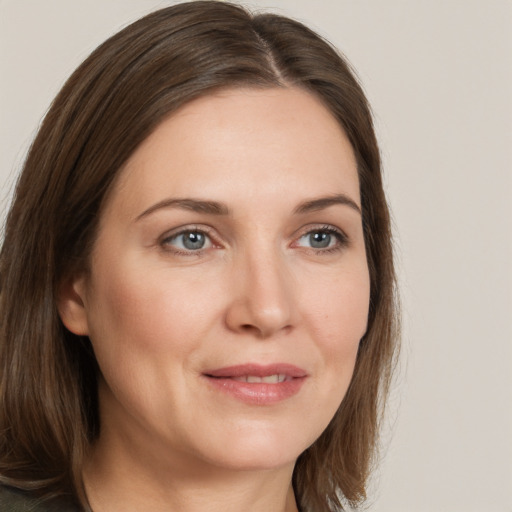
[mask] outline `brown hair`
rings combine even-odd
[[[78,270],[86,268],[104,199],[123,164],[164,118],[190,100],[222,87],[300,87],[319,97],[343,127],[352,145],[358,162],[364,231],[371,282],[371,297],[367,332],[361,341],[353,379],[339,410],[320,438],[298,458],[292,481],[301,510],[341,510],[344,502],[357,506],[365,497],[365,485],[375,452],[380,414],[389,383],[397,337],[394,276],[389,215],[382,186],[379,153],[367,100],[347,62],[322,38],[298,22],[273,14],[252,15],[242,8],[225,2],[199,1],[166,7],[141,19],[106,41],[74,72],[55,99],[33,143],[18,182],[7,223],[0,258],[0,372],[0,483],[30,490],[44,497],[69,496],[88,509],[80,474],[88,445],[99,433],[96,378],[98,369],[88,339],[77,337],[65,329],[58,316],[56,301],[58,284]]]

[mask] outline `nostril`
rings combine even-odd
[[[249,333],[255,332],[256,333],[260,333],[261,331],[262,330],[253,325],[249,324],[244,324],[240,326],[241,330],[242,330]]]

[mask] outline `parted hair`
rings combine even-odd
[[[71,76],[53,102],[33,142],[20,175],[6,222],[0,264],[0,484],[18,487],[45,499],[65,498],[89,511],[81,476],[87,449],[100,432],[97,391],[98,367],[88,338],[74,335],[63,326],[57,310],[58,287],[73,274],[87,269],[105,198],[126,161],[163,120],[189,101],[220,89],[238,87],[300,87],[322,100],[348,136],[356,157],[359,177],[363,224],[371,287],[368,328],[360,343],[353,377],[343,402],[325,431],[298,459],[292,479],[300,510],[313,512],[343,510],[344,505],[357,506],[365,500],[367,479],[375,461],[379,427],[397,347],[397,313],[389,213],[382,185],[380,157],[368,101],[349,64],[329,43],[299,22],[274,14],[253,14],[239,6],[225,2],[197,1],[174,5],[149,14],[114,35],[93,52]]]

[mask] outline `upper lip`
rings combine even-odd
[[[248,363],[246,364],[236,365],[210,370],[203,373],[207,376],[221,378],[233,378],[245,376],[250,376],[265,377],[278,374],[284,375],[295,378],[306,377],[308,373],[303,369],[292,364],[282,363],[268,364],[264,365],[255,363]]]

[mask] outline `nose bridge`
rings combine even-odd
[[[294,309],[292,287],[292,280],[286,264],[286,257],[278,246],[263,235],[256,238],[243,249],[239,255],[237,269],[237,292],[230,311],[231,326],[237,330],[250,331],[261,337],[266,337],[280,330],[291,327],[293,320]]]

